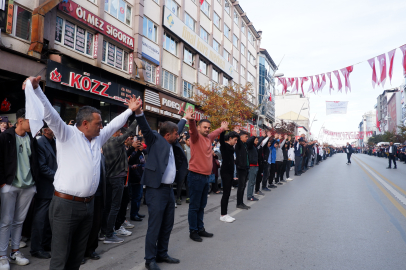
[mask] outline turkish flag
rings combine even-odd
[[[325,74],[320,75],[321,79],[320,80],[320,84],[319,91],[321,92],[324,87],[326,84],[326,79]]]
[[[297,77],[292,79],[294,79],[294,82],[292,84],[292,93],[297,92],[298,92],[299,88],[299,84],[298,79]]]
[[[331,72],[327,72],[327,76],[329,77],[330,83],[329,89],[330,93],[331,96],[331,90],[334,90],[331,77]]]
[[[294,82],[295,78],[287,78],[287,85],[288,87],[292,86],[293,87]]]
[[[337,77],[338,83],[338,92],[342,92],[342,84],[339,72],[337,71],[339,70],[335,70],[334,72],[333,70],[334,75]]]
[[[397,49],[394,49],[389,52],[388,53],[389,62],[390,62],[389,73],[390,83],[392,78],[393,72],[393,67],[394,57],[396,50]]]
[[[304,81],[308,81],[308,77],[302,77],[301,80],[301,88],[303,96],[305,96],[303,88],[303,85]]]
[[[402,62],[403,68],[403,73],[405,77],[406,75],[406,44],[400,47],[400,48],[403,54]]]
[[[380,65],[380,83],[382,87],[383,89],[384,87],[384,86],[387,74],[386,69],[386,57],[385,53],[378,56],[377,55],[377,59]]]
[[[320,84],[320,80],[319,75],[315,75],[316,80],[315,87],[315,92],[318,92],[319,90]]]
[[[314,89],[313,76],[311,76],[309,77],[311,82],[309,87],[308,91],[309,93],[311,89],[313,93],[314,91]]]
[[[375,87],[375,85],[378,84],[379,86],[379,81],[377,81],[377,78],[375,64],[375,57],[370,59],[369,58],[368,62],[372,69],[372,84],[374,89]]]
[[[285,78],[280,78],[282,77],[278,78],[279,81],[280,82],[278,83],[283,85],[282,94],[286,93],[288,85],[287,87],[287,79]]]
[[[202,5],[204,1],[205,0],[200,0],[200,5]]]
[[[351,66],[341,69],[341,73],[342,73],[345,79],[345,88],[347,94],[348,89],[351,93],[351,87],[350,83],[349,78],[350,73],[353,71],[353,66]]]

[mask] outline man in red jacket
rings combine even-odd
[[[207,198],[209,186],[208,179],[212,171],[212,142],[218,137],[220,133],[227,129],[229,123],[223,122],[220,128],[210,133],[211,123],[208,119],[202,119],[196,128],[196,124],[195,119],[189,119],[188,121],[189,125],[191,158],[189,163],[188,186],[189,186],[190,200],[188,215],[190,238],[195,241],[202,242],[202,237],[212,237],[212,234],[205,231],[203,219],[204,215],[204,209],[207,203]]]

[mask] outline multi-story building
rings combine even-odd
[[[123,100],[131,94],[144,97],[144,110],[151,127],[157,129],[160,121],[179,119],[182,109],[195,105],[193,97],[196,93],[195,84],[207,85],[213,83],[224,85],[235,83],[243,85],[249,82],[253,86],[254,94],[251,101],[254,105],[258,104],[258,87],[257,64],[261,36],[236,0],[205,0],[202,5],[198,0],[75,0],[60,1],[42,0],[37,1],[25,0],[6,1],[6,10],[0,10],[0,27],[1,31],[0,54],[0,99],[11,103],[10,115],[24,105],[23,91],[17,91],[25,77],[29,75],[42,75],[44,91],[64,120],[68,121],[73,118],[80,106],[91,105],[100,109],[106,122],[124,110]]]
[[[261,48],[259,54],[258,77],[258,100],[261,107],[261,113],[269,122],[274,123],[275,121],[275,82],[274,75],[277,69],[277,65],[276,65],[266,49]]]
[[[376,135],[377,130],[376,121],[376,110],[372,110],[367,112],[362,116],[362,121],[358,124],[359,132],[361,132],[364,134],[364,138],[358,140],[358,146],[362,147],[367,145],[368,140],[370,136],[366,136],[366,131],[373,131],[372,136]]]
[[[382,94],[377,97],[377,121],[379,121],[380,125],[380,133],[382,133],[386,131],[389,131],[389,120],[391,120],[389,113],[388,107],[388,103],[394,93],[398,91],[398,88],[392,88],[394,89],[384,90]]]

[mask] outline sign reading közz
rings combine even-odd
[[[99,17],[87,10],[82,7],[76,3],[70,0],[66,0],[59,4],[59,10],[73,17],[77,20],[82,22],[90,27],[119,42],[129,48],[134,50],[134,38],[108,23]]]
[[[118,101],[123,103],[133,95],[137,96],[143,96],[140,91],[127,87],[114,82],[109,82],[102,78],[83,71],[65,66],[59,63],[48,60],[47,71],[48,69],[48,74],[46,84],[47,86],[61,90],[71,92],[72,89],[82,91],[94,95]]]

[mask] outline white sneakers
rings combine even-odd
[[[220,221],[226,222],[227,223],[231,223],[235,221],[235,218],[232,217],[228,215],[224,215],[226,216],[221,216],[220,219]]]
[[[124,236],[131,236],[132,234],[133,233],[127,230],[122,226],[121,225],[120,229],[115,231],[117,235]]]
[[[7,256],[1,256],[0,259],[0,270],[10,270],[10,268],[9,261]]]
[[[29,260],[25,258],[23,254],[19,251],[18,251],[11,255],[10,256],[10,260],[9,258],[10,263],[15,263],[13,264],[21,265],[21,266],[29,264]]]
[[[288,178],[287,177],[286,181],[292,181],[294,179]]]

